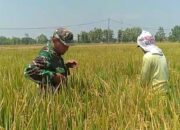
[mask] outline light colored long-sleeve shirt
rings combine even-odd
[[[165,54],[154,54],[150,52],[146,52],[143,58],[142,70],[141,73],[141,85],[144,86],[149,86],[149,85],[153,87],[153,89],[162,89],[167,90],[167,84],[169,76],[168,72],[168,68],[165,56],[163,55]]]

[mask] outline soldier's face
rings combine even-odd
[[[64,45],[64,44],[59,41],[55,41],[57,42],[54,42],[54,48],[56,52],[57,53],[61,55],[64,55],[67,50],[68,50],[69,46]]]

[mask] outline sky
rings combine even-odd
[[[26,35],[24,34],[29,34],[30,37],[36,37],[42,33],[49,37],[50,37],[54,30],[59,27],[65,26],[75,34],[77,34],[82,31],[88,31],[96,27],[99,28],[107,29],[108,25],[108,19],[111,19],[109,23],[109,28],[115,31],[119,29],[124,29],[128,27],[140,27],[145,30],[155,33],[160,26],[164,28],[166,33],[169,33],[171,29],[176,25],[180,25],[180,7],[180,0],[116,0],[0,0],[0,36],[13,37],[22,37]]]

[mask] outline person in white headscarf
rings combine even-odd
[[[168,92],[167,91],[168,87],[168,81],[169,75],[167,62],[165,56],[160,48],[156,46],[156,44],[154,36],[150,33],[146,31],[142,31],[142,33],[138,36],[137,40],[137,44],[139,48],[140,47],[144,53],[142,66],[141,75],[140,81],[142,86],[152,86],[156,91],[157,89]]]

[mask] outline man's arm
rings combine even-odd
[[[39,56],[37,57],[33,60],[31,64],[28,65],[25,69],[25,75],[28,77],[30,77],[34,79],[35,77],[39,77],[38,79],[38,80],[42,79],[40,77],[48,77],[48,79],[52,79],[52,78],[54,74],[54,72],[52,71],[50,71],[47,69],[49,65],[48,59],[47,61],[46,57],[40,56]]]
[[[39,58],[38,56],[35,60],[36,65],[41,69],[42,69],[42,75],[44,75],[48,76],[52,83],[53,82],[56,86],[62,83],[65,83],[67,79],[65,75],[63,75],[63,74],[65,70],[62,68],[56,68],[56,69],[55,71],[51,71],[49,70],[50,66],[50,62],[49,62],[48,58],[41,56]]]
[[[151,77],[151,59],[149,57],[145,56],[143,58],[142,68],[141,72],[141,76],[140,81],[142,87],[143,85],[143,87],[148,85],[151,79],[150,75]]]

